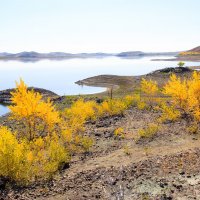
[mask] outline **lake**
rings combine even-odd
[[[151,59],[162,58],[168,58],[166,57],[142,57],[131,59],[123,59],[116,57],[108,57],[104,58],[73,59],[56,61],[48,60],[43,60],[36,62],[3,61],[0,61],[0,90],[2,90],[15,87],[15,81],[20,79],[20,76],[28,86],[38,87],[50,90],[60,95],[88,94],[93,93],[97,93],[102,91],[105,89],[95,87],[79,86],[74,83],[75,82],[82,79],[97,75],[107,74],[120,75],[129,75],[129,76],[145,74],[155,70],[167,67],[175,67],[178,62],[176,61],[151,61]],[[0,116],[8,112],[7,107],[0,105]],[[190,66],[199,65],[199,62],[186,62],[186,66]]]

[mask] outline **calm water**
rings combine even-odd
[[[99,92],[103,90],[103,88],[89,87],[84,86],[82,87],[73,83],[82,79],[97,75],[107,74],[122,75],[140,75],[145,74],[158,69],[168,67],[173,67],[177,65],[177,61],[151,61],[151,57],[138,58],[134,59],[122,59],[114,57],[107,57],[109,58],[97,59],[73,59],[58,61],[54,61],[44,60],[37,62],[33,63],[29,62],[25,63],[16,61],[0,61],[0,90],[11,88],[15,87],[15,80],[19,80],[20,77],[30,86],[38,87],[50,90],[60,95],[82,94],[86,94]],[[4,114],[8,111],[6,107],[0,105],[0,115]],[[186,62],[187,66],[199,65],[199,63],[191,62]],[[154,60],[157,57],[153,57]]]

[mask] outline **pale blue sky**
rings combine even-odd
[[[7,51],[7,52],[30,51],[48,52],[53,51],[78,52],[115,52],[135,50],[150,51],[168,51],[185,50],[200,45],[200,0],[0,0],[0,52]]]

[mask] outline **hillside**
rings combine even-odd
[[[9,184],[7,179],[0,178],[0,193],[1,199],[10,200],[14,199],[27,200],[37,199],[38,200],[94,200],[98,199],[107,200],[133,200],[150,199],[154,200],[191,199],[198,199],[199,195],[200,171],[200,155],[199,142],[200,138],[199,133],[194,134],[190,131],[195,131],[193,125],[192,130],[188,128],[192,125],[189,116],[183,116],[176,120],[167,120],[163,122],[157,122],[162,115],[161,111],[156,107],[151,107],[143,108],[139,105],[133,104],[121,113],[110,115],[95,119],[88,119],[85,124],[84,135],[93,139],[94,143],[88,152],[83,153],[81,152],[72,156],[72,160],[60,171],[48,181],[39,181],[28,186],[18,186],[14,183]],[[172,73],[181,78],[189,78],[194,71],[187,68],[169,68],[158,70],[147,75],[134,77],[128,76],[113,76],[105,75],[93,77],[78,82],[87,85],[114,87],[113,97],[122,96],[133,93],[137,95],[140,90],[140,84],[142,79],[157,81],[159,87],[162,87],[168,80]],[[72,97],[59,97],[55,104],[62,110],[71,106]],[[107,92],[102,94],[84,97],[86,102],[93,100],[99,105],[106,100]],[[0,118],[0,125],[6,125],[12,130],[19,126],[7,116]],[[141,131],[146,129],[149,125],[155,127],[145,134]],[[140,96],[138,103],[144,98],[148,96]],[[162,96],[156,97],[164,100]],[[120,104],[114,104],[115,108]],[[122,130],[118,134],[116,130]],[[80,112],[81,117],[84,113]],[[78,112],[77,108],[74,112]]]
[[[185,51],[179,52],[178,55],[177,54],[175,58],[165,59],[154,59],[152,60],[159,61],[159,60],[166,61],[193,61],[200,62],[200,46],[196,47],[192,49]]]
[[[200,46],[199,46],[197,47],[196,47],[190,50],[181,52],[177,57],[178,60],[189,61],[200,61]]]
[[[188,51],[189,52],[199,52],[200,54],[200,46],[199,46],[197,47],[196,47]]]

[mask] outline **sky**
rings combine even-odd
[[[190,49],[200,45],[200,0],[0,0],[0,52],[9,52],[14,53],[22,51],[33,51],[44,52],[61,51],[74,53],[87,52],[110,52],[115,53],[125,51],[136,51],[138,50],[150,52],[163,51],[180,51]]]

